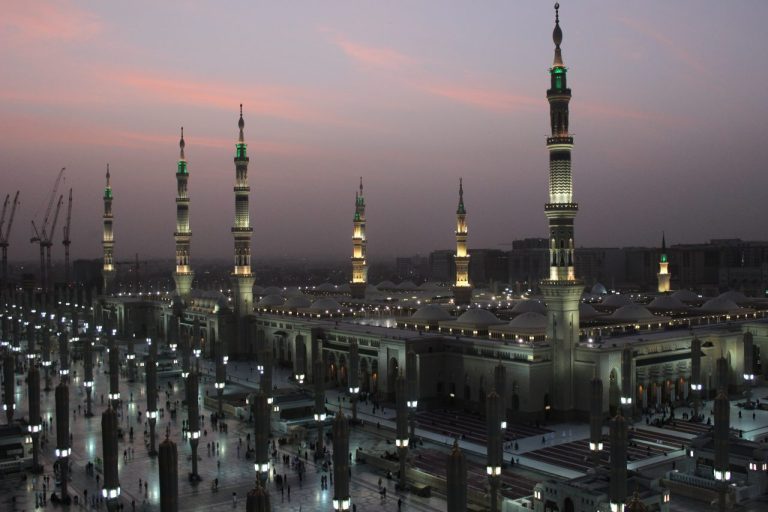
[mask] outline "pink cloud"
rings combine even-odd
[[[344,53],[347,56],[357,63],[367,67],[379,69],[396,70],[410,66],[416,63],[416,59],[386,47],[377,47],[366,45],[352,41],[339,34],[332,34],[332,40]]]
[[[414,83],[416,88],[429,94],[487,110],[498,111],[508,111],[541,106],[541,99],[522,95],[517,95],[510,92],[483,87],[477,87],[458,84],[431,82]]]
[[[102,32],[103,25],[100,19],[94,14],[78,7],[69,0],[28,0],[15,2],[4,2],[2,14],[0,18],[0,34],[9,35],[22,42],[45,41],[55,41],[68,42],[88,40]]]
[[[630,19],[625,17],[618,17],[617,20],[628,27],[645,36],[652,39],[669,50],[675,57],[699,73],[703,73],[707,71],[705,67],[698,58],[697,58],[687,49],[676,42],[666,35],[656,30],[642,21]]]

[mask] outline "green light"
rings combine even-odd
[[[354,221],[360,221],[360,216],[359,212],[355,212],[354,217]]]
[[[178,164],[178,169],[177,173],[182,174],[187,174],[187,163],[183,161],[179,161]]]
[[[666,254],[662,254],[661,257],[661,263],[667,263],[667,256]]]
[[[112,197],[112,192],[111,188],[105,188],[104,197],[107,198],[111,199]]]
[[[237,158],[241,159],[246,157],[246,144],[244,143],[239,143],[236,145],[237,151]]]

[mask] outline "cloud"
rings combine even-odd
[[[460,84],[433,82],[413,83],[416,88],[431,95],[492,111],[507,111],[518,110],[522,108],[541,107],[541,99],[522,95],[517,95],[507,91],[483,87],[471,86]]]
[[[324,29],[323,32],[331,33],[331,40],[335,44],[342,50],[345,55],[357,63],[365,67],[378,69],[391,70],[400,70],[416,64],[417,60],[412,57],[396,51],[390,48],[369,46],[358,42],[352,41],[341,35]]]
[[[103,23],[96,15],[78,7],[71,0],[27,0],[4,2],[2,14],[0,18],[0,34],[11,37],[22,43],[42,41],[73,42],[86,41],[103,32]]]
[[[699,73],[703,73],[707,72],[707,68],[701,63],[700,59],[696,58],[690,51],[667,36],[642,21],[631,19],[624,17],[618,17],[617,20],[624,25],[649,38],[668,49],[671,54],[691,68]]]

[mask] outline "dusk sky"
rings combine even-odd
[[[100,258],[102,199],[106,163],[112,169],[117,260],[140,256],[173,258],[179,126],[184,125],[191,194],[192,258],[232,257],[234,158],[239,103],[243,103],[249,154],[254,257],[349,256],[357,176],[364,176],[369,259],[453,248],[458,180],[464,178],[470,247],[507,249],[512,239],[546,236],[548,104],[545,97],[553,55],[554,2],[540,0],[492,1],[150,1],[0,0],[0,194],[22,190],[10,247],[10,259],[35,258],[37,248],[29,243],[31,218],[41,219],[58,169],[68,167],[62,193],[73,187],[72,257]],[[561,0],[562,49],[574,98],[570,103],[575,197],[581,208],[575,222],[578,246],[655,245],[665,229],[668,243],[700,242],[725,237],[766,240],[766,184],[764,150],[768,144],[767,45],[768,2],[761,0],[618,1]],[[62,258],[60,219],[55,240],[55,259]]]

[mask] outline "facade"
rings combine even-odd
[[[176,287],[176,293],[186,300],[191,292],[194,275],[190,262],[190,247],[191,237],[189,211],[190,199],[188,193],[188,170],[184,152],[185,144],[182,126],[179,145],[180,151],[176,174],[177,184],[176,211],[176,228],[174,235],[176,246],[176,268],[173,276]]]
[[[103,235],[102,239],[103,253],[103,264],[102,268],[103,286],[103,292],[106,294],[112,292],[116,271],[113,253],[114,247],[113,224],[112,205],[113,195],[110,180],[110,174],[109,165],[107,165],[106,178],[106,184],[103,199],[104,206],[103,221]]]
[[[361,176],[359,186],[359,190],[356,194],[355,203],[355,210],[353,224],[353,233],[352,278],[350,285],[351,294],[353,298],[364,298],[368,280],[368,270],[366,258],[366,248],[367,242],[365,232],[366,228],[365,207],[365,201],[363,193],[363,184]]]

